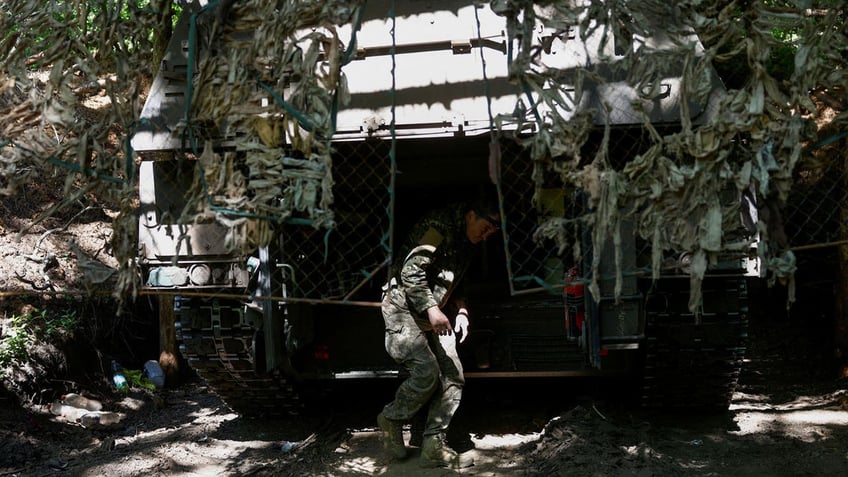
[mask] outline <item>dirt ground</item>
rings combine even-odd
[[[314,411],[307,409],[300,415],[271,420],[248,420],[235,414],[197,379],[155,392],[136,390],[124,395],[108,390],[77,390],[102,401],[105,409],[125,413],[127,417],[113,430],[84,428],[51,414],[42,406],[16,407],[9,398],[0,404],[0,475],[33,476],[61,475],[170,476],[256,475],[329,476],[439,476],[461,474],[487,476],[657,476],[680,475],[717,476],[848,475],[848,382],[834,378],[812,343],[805,341],[802,324],[753,323],[749,358],[729,412],[707,415],[645,411],[617,398],[624,395],[614,383],[584,379],[536,381],[471,381],[454,424],[453,445],[472,454],[477,464],[461,472],[419,469],[416,449],[411,448],[411,457],[399,463],[385,459],[373,419],[397,383],[344,384]]]

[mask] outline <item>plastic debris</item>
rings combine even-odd
[[[61,397],[62,404],[63,404],[91,411],[98,411],[102,410],[102,404],[100,401],[85,397],[75,393],[69,393]]]
[[[78,423],[87,428],[111,428],[121,423],[125,416],[123,413],[107,411],[90,411],[81,415],[77,420]]]
[[[144,374],[157,389],[163,387],[165,383],[165,377],[164,372],[157,360],[148,360],[144,365]]]

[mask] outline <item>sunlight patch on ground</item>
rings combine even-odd
[[[815,407],[824,407],[837,405],[848,396],[848,392],[842,391],[838,391],[834,393],[822,395],[798,396],[791,401],[779,404],[774,404],[770,396],[764,395],[755,395],[740,393],[734,394],[733,404],[729,407],[729,411],[750,410],[771,410],[776,411],[803,410]]]
[[[219,425],[224,422],[231,421],[239,418],[239,414],[230,412],[217,414],[219,412],[219,408],[204,408],[202,407],[195,411],[186,415],[193,418],[203,418],[204,422],[208,422],[210,421],[215,424]]]
[[[371,457],[358,457],[342,461],[337,467],[337,471],[343,474],[366,475],[374,475],[379,474],[382,469],[382,466],[378,464],[375,458]]]
[[[780,403],[773,403],[769,396],[738,393],[734,396],[734,402],[728,409],[735,414],[734,420],[739,430],[729,432],[734,435],[749,435],[763,433],[776,433],[806,442],[811,442],[831,438],[833,427],[840,426],[848,426],[848,413],[845,409],[844,400],[848,394],[843,389],[835,392],[821,395],[811,395],[797,396],[791,401]]]
[[[267,441],[240,441],[210,438],[203,436],[192,442],[187,442],[171,447],[157,447],[152,439],[138,440],[134,442],[118,442],[117,452],[124,452],[128,449],[137,449],[137,451],[119,458],[123,460],[122,466],[132,468],[135,475],[155,474],[164,472],[170,475],[183,475],[187,476],[200,475],[208,476],[219,475],[223,464],[237,460],[247,460],[255,465],[252,452],[276,448],[279,443]],[[113,475],[110,471],[111,461],[85,470],[81,475],[88,476]],[[162,432],[159,436],[159,441],[173,439],[173,433]]]
[[[805,442],[811,442],[829,438],[831,433],[827,426],[848,426],[848,411],[820,409],[816,410],[793,410],[786,412],[777,411],[769,412],[739,412],[734,419],[740,430],[729,432],[735,435],[746,435],[776,432],[786,436],[795,438]]]
[[[141,409],[145,406],[146,402],[141,399],[130,397],[126,397],[116,404],[117,407],[122,408],[122,410],[137,411]]]
[[[276,449],[279,444],[275,441],[240,441],[224,439],[208,439],[193,443],[188,443],[185,447],[195,454],[213,458],[225,458],[235,453],[240,454],[247,450],[253,450]]]
[[[335,454],[341,458],[336,468],[340,475],[374,475],[381,474],[385,468],[379,461],[379,456],[383,455],[382,444],[380,440],[380,433],[376,431],[355,431],[351,433],[350,438],[335,450]],[[353,456],[349,454],[360,454],[357,456]]]
[[[387,459],[382,444],[379,431],[362,430],[353,432],[350,438],[335,450],[338,460],[334,467],[337,475],[380,475],[386,477],[418,477],[440,475],[455,475],[452,471],[441,469],[423,469],[419,467],[420,449],[408,446],[409,456],[401,461]],[[495,466],[499,470],[488,470],[484,475],[490,476],[513,475],[513,470],[520,468],[523,462],[520,455],[516,454],[515,459],[511,461],[505,460],[505,455],[511,455],[515,449],[524,444],[536,441],[541,437],[539,433],[531,434],[506,434],[471,437],[475,448],[467,452],[474,458],[475,465],[472,469],[478,470],[483,467]],[[404,431],[405,439],[408,443],[409,431]]]
[[[160,465],[156,458],[149,456],[125,456],[121,465],[126,467],[129,460],[132,464],[133,471],[139,473],[136,475],[155,475],[155,472],[159,470]],[[98,477],[110,475],[114,475],[112,469],[115,465],[111,462],[107,462],[102,464],[93,466],[83,470],[78,474],[82,477]]]
[[[750,394],[739,392],[735,392],[732,398],[732,402],[729,408],[732,411],[736,409],[743,409],[752,406],[760,406],[760,404],[751,404],[754,403],[766,403],[770,402],[770,397],[763,394]]]
[[[472,437],[471,439],[474,443],[476,449],[480,450],[503,449],[513,448],[526,443],[538,440],[542,434],[539,433],[533,433],[529,434],[512,434],[490,435],[486,435],[482,437]]]

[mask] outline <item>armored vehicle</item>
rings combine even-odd
[[[545,24],[546,7],[515,14],[506,2],[327,2],[299,12],[285,10],[298,2],[201,2],[186,5],[144,107],[132,144],[140,159],[139,267],[147,292],[173,297],[176,333],[184,358],[234,409],[246,413],[273,412],[298,403],[299,391],[324,380],[397,378],[402,371],[386,354],[379,301],[396,245],[418,215],[450,201],[470,199],[481,187],[495,187],[502,207],[502,230],[486,243],[466,277],[472,320],[469,336],[460,348],[467,378],[518,379],[598,375],[635,379],[644,405],[727,408],[745,351],[747,312],[746,276],[758,271],[745,250],[717,254],[692,294],[691,270],[699,258],[687,251],[657,250],[639,234],[632,207],[622,203],[608,240],[589,216],[598,208],[597,189],[611,186],[602,173],[575,185],[555,164],[570,164],[575,171],[592,167],[591,158],[603,153],[618,171],[651,148],[651,137],[677,133],[683,125],[708,122],[725,90],[712,69],[704,72],[708,88],[703,101],[691,100],[681,82],[682,61],[670,61],[651,84],[639,83],[615,65],[630,47],[660,50],[682,38],[661,31],[650,37],[593,27],[583,15],[569,26]],[[559,72],[533,85],[515,73],[544,65]],[[572,146],[541,157],[533,143],[541,138]],[[751,240],[754,230],[737,220],[740,240]],[[583,126],[581,130],[557,129],[553,119]],[[532,52],[533,62],[520,64],[517,51]],[[719,199],[739,203],[740,195],[733,190]],[[545,92],[555,92],[563,102],[542,101]],[[694,33],[683,39],[699,47]],[[516,22],[528,29],[516,36]]]

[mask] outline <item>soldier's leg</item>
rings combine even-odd
[[[464,382],[463,370],[456,349],[456,342],[455,335],[429,338],[430,345],[433,350],[441,370],[440,384],[431,401],[428,411],[428,419],[426,424],[422,446],[420,463],[422,467],[446,467],[456,469],[464,468],[474,464],[473,458],[466,454],[460,454],[445,444],[445,433],[460,403]]]
[[[439,385],[430,402],[427,421],[424,432],[425,436],[444,434],[459,406],[465,381],[461,364],[456,347],[456,339],[454,335],[440,336],[430,333],[428,337],[430,348],[435,356],[440,370],[440,380]]]
[[[423,440],[423,435],[427,420],[428,409],[425,408],[416,413],[410,423],[410,436],[409,445],[413,447],[421,447]]]
[[[402,426],[420,410],[432,395],[438,384],[439,371],[435,356],[429,348],[425,336],[408,313],[384,309],[384,318],[386,325],[385,345],[389,355],[408,370],[409,376],[400,384],[393,401],[386,405],[377,418],[377,422],[383,434],[383,441],[386,449],[393,458],[400,459],[406,457],[407,453],[402,434]]]
[[[408,421],[428,402],[439,384],[439,368],[436,357],[428,345],[426,335],[431,334],[422,332],[408,314],[400,313],[386,318],[386,349],[392,358],[407,369],[409,376],[400,385],[395,395],[395,399],[384,407],[382,414],[389,419],[399,421]]]

